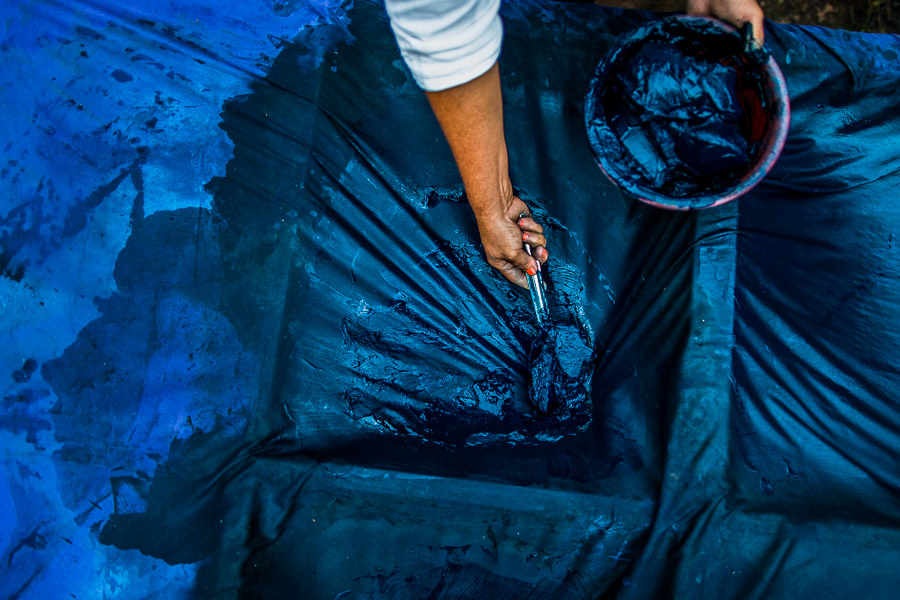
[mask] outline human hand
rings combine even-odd
[[[748,22],[752,25],[754,38],[761,46],[764,41],[764,29],[763,24],[764,14],[756,0],[687,0],[687,13],[691,15],[712,16],[732,24],[740,29],[742,25]]]
[[[511,282],[522,287],[528,288],[526,273],[533,274],[535,269],[540,269],[538,262],[543,263],[550,257],[546,249],[546,239],[543,233],[543,228],[529,216],[520,218],[520,215],[531,215],[526,203],[512,194],[505,203],[506,209],[498,213],[487,215],[476,215],[480,234],[486,257],[488,263],[499,270],[503,276]],[[533,255],[529,256],[522,247],[525,242],[531,246]]]
[[[450,146],[465,187],[468,200],[476,217],[487,261],[512,283],[527,288],[526,272],[534,272],[548,257],[542,227],[530,218],[530,211],[523,201],[514,195],[508,172],[508,160],[503,124],[502,98],[498,65],[494,64],[486,73],[464,84],[440,91],[425,92]],[[528,242],[534,256],[528,256],[523,247]],[[520,219],[522,213],[528,217]]]

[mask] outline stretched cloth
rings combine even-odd
[[[408,599],[895,598],[900,585],[900,376],[900,241],[900,37],[766,23],[766,42],[786,76],[794,113],[785,150],[769,176],[749,194],[719,208],[683,213],[660,210],[626,198],[599,172],[584,130],[583,103],[595,66],[626,34],[659,14],[535,0],[504,4],[505,42],[500,61],[511,181],[546,229],[551,257],[545,270],[557,329],[549,347],[572,404],[534,403],[534,348],[540,335],[526,291],[513,287],[486,264],[452,156],[425,99],[403,64],[381,3],[370,0],[206,3],[154,0],[128,5],[107,0],[14,0],[1,5],[3,39],[0,226],[2,410],[0,414],[0,596],[12,599],[81,598],[159,599],[188,598]]]

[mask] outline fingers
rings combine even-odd
[[[524,288],[528,287],[528,275],[534,275],[541,269],[540,265],[550,257],[545,247],[547,241],[542,228],[530,215],[530,211],[523,201],[514,195],[505,214],[485,215],[476,215],[487,262],[496,269],[510,282]],[[526,252],[524,244],[528,244],[531,254]]]
[[[754,39],[761,47],[764,42],[764,13],[756,0],[711,0],[712,15],[730,23],[740,30],[746,22],[752,25]]]
[[[523,250],[517,253],[494,259],[489,258],[488,263],[497,268],[506,279],[515,284],[526,289],[529,287],[527,276],[536,273],[537,265],[536,260]]]
[[[522,230],[539,234],[543,232],[543,227],[539,224],[530,216],[520,216],[520,217],[517,223]]]
[[[744,22],[750,22],[753,27],[753,34],[754,38],[761,47],[764,43],[764,14],[760,8],[756,13],[746,16]]]
[[[516,285],[528,289],[528,281],[526,276],[523,271],[508,264],[504,264],[496,267],[504,277],[512,283]]]
[[[522,239],[523,243],[529,244],[532,248],[533,253],[537,247],[542,247],[546,245],[546,239],[544,235],[536,233],[526,232],[522,232]]]
[[[517,224],[522,231],[522,242],[530,245],[532,249],[532,255],[541,263],[545,263],[549,257],[549,253],[545,247],[547,243],[546,237],[543,234],[543,227],[535,221],[531,216],[520,216]]]
[[[687,7],[687,14],[708,16],[712,16],[730,23],[739,29],[746,23],[750,23],[753,28],[754,39],[762,46],[764,39],[764,13],[756,0],[688,0]]]
[[[523,272],[528,275],[532,275],[536,274],[539,267],[535,258],[526,253],[523,249],[512,256],[508,257],[507,261]]]

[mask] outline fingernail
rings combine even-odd
[[[529,276],[534,276],[536,273],[536,269],[533,267],[531,267],[526,271]]]
[[[523,233],[522,238],[523,240],[527,240],[528,235],[526,234],[528,233]]]

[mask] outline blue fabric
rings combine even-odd
[[[792,129],[782,157],[766,180],[739,201],[702,212],[675,214],[625,200],[596,168],[583,125],[582,104],[594,67],[622,35],[655,15],[580,5],[521,1],[504,7],[506,39],[501,61],[512,181],[547,228],[553,255],[545,274],[551,284],[558,369],[584,388],[573,413],[531,402],[529,356],[538,333],[529,299],[486,266],[452,158],[425,100],[402,63],[381,5],[367,0],[210,6],[152,1],[133,9],[102,0],[73,5],[38,0],[0,6],[3,34],[0,249],[4,381],[0,419],[0,537],[2,597],[405,599],[437,598],[892,598],[900,585],[898,517],[898,265],[894,236],[898,224],[900,37],[768,24],[765,38],[787,77],[793,105]]]

